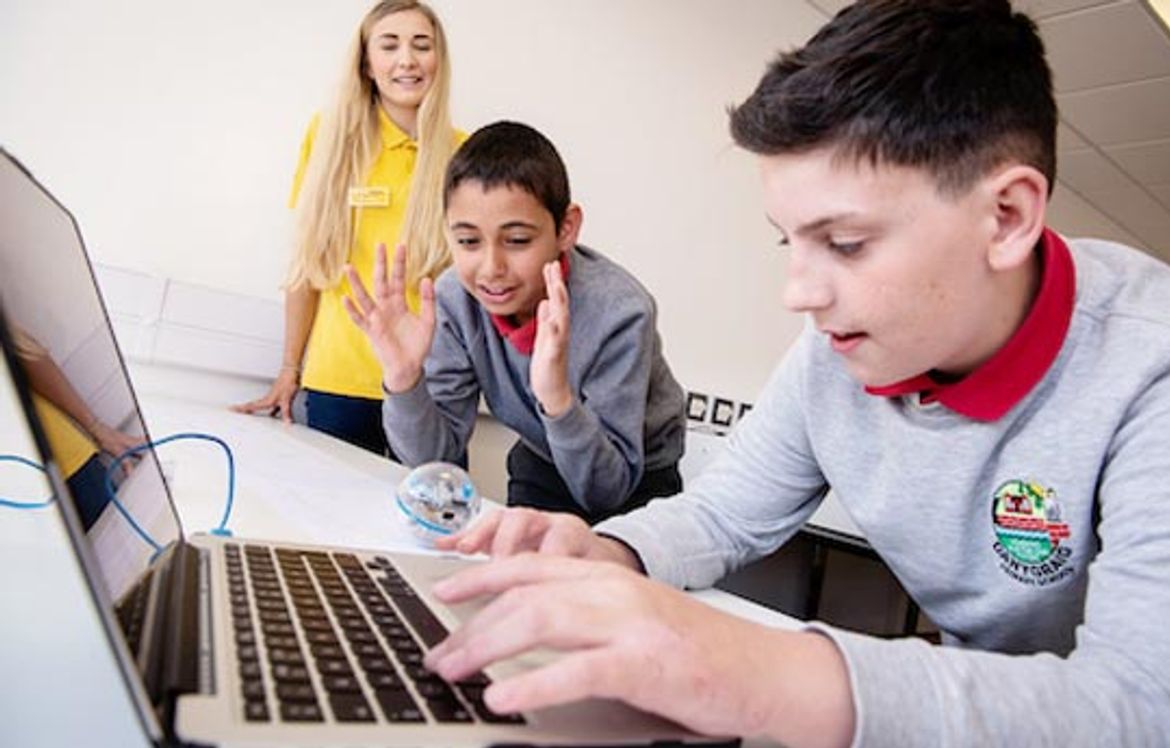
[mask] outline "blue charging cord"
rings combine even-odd
[[[226,502],[220,523],[209,532],[218,536],[232,536],[227,526],[234,503],[235,477],[235,467],[234,456],[228,444],[220,438],[212,435],[192,432],[174,434],[152,442],[148,442],[131,448],[116,457],[107,468],[104,477],[104,484],[109,500],[140,538],[154,549],[156,554],[162,550],[162,546],[143,529],[117,497],[113,482],[113,477],[124,461],[151,448],[179,440],[198,440],[212,442],[219,445],[226,454],[228,466],[228,485]],[[0,506],[18,509],[38,509],[47,507],[53,502],[53,498],[37,503],[16,501],[0,497]],[[22,457],[14,455],[0,455],[0,462],[5,461],[15,462],[45,472],[44,466]]]
[[[52,497],[42,502],[25,502],[17,501],[5,498],[0,498],[0,506],[18,509],[38,509],[47,507],[52,504],[53,498]],[[43,466],[31,460],[15,455],[0,455],[0,462],[13,462],[33,468],[42,472],[46,472]]]

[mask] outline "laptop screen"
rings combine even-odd
[[[145,440],[147,433],[101,300],[76,222],[71,214],[0,148],[0,297],[16,356],[24,368],[34,406],[54,462],[68,486],[71,500],[111,600],[117,600],[139,579],[157,553],[181,537],[180,527],[156,458],[152,450],[114,466],[114,456]]]

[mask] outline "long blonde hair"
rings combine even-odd
[[[378,90],[366,73],[366,49],[373,26],[387,15],[413,10],[422,13],[433,26],[437,63],[435,77],[419,109],[417,131],[418,154],[413,173],[404,223],[397,243],[406,246],[408,288],[415,288],[423,277],[435,277],[450,264],[450,254],[443,226],[443,183],[445,170],[456,145],[449,112],[450,64],[445,34],[436,13],[427,5],[414,0],[383,0],[366,13],[350,45],[336,104],[322,116],[297,204],[295,253],[287,284],[292,290],[306,284],[318,291],[336,284],[349,255],[356,229],[348,199],[349,189],[365,178],[381,145]],[[387,236],[388,245],[395,239]]]

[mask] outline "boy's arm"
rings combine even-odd
[[[826,629],[846,657],[856,685],[860,745],[879,742],[897,745],[1165,745],[1170,728],[1170,451],[1170,372],[1135,400],[1106,454],[1098,488],[1100,551],[1089,567],[1083,622],[1076,630],[1075,648],[1066,658],[1050,654],[1009,655],[930,646],[919,640],[884,641]]]
[[[644,474],[646,407],[656,347],[654,311],[642,305],[639,299],[613,299],[607,310],[607,327],[612,330],[596,351],[582,351],[576,348],[582,344],[577,338],[566,341],[575,356],[591,356],[584,379],[565,409],[555,414],[541,413],[548,445],[556,468],[577,501],[593,513],[607,513],[623,504],[633,491]]]
[[[718,623],[664,591],[612,571],[613,566],[526,556],[466,572],[435,589],[443,600],[453,601],[485,593],[498,594],[492,606],[512,606],[519,617],[495,616],[509,628],[491,633],[492,614],[471,622],[427,659],[448,678],[540,645],[573,651],[573,663],[495,686],[488,703],[504,710],[598,694],[622,698],[705,730],[747,734],[763,732],[793,746],[839,741],[830,728],[849,726],[853,745],[1163,745],[1170,730],[1170,585],[1170,432],[1170,380],[1168,376],[1147,389],[1117,433],[1100,484],[1100,552],[1090,567],[1084,621],[1076,633],[1076,647],[1066,658],[1051,653],[1007,654],[934,646],[918,639],[884,640],[816,625],[801,633],[749,631],[713,636],[708,646],[697,640]],[[728,504],[706,507],[716,522],[704,530],[698,522],[681,528],[692,537],[676,537],[679,526],[666,523],[672,513],[694,515],[697,505],[685,495],[599,525],[600,532],[631,539],[652,575],[682,580],[718,574],[696,555],[705,542],[743,540],[727,523],[766,528],[773,522],[760,505],[730,489],[720,497]],[[695,684],[729,683],[711,693],[729,700],[722,714],[735,715],[731,724],[694,723],[708,715]],[[671,629],[684,632],[670,649],[673,655],[697,650],[693,659],[677,656],[655,658],[654,633],[669,636]],[[691,557],[675,568],[655,553],[655,535]],[[776,398],[775,382],[744,425],[759,430],[753,414],[785,404]],[[757,453],[754,436],[723,459],[744,466],[744,453]],[[703,653],[724,654],[722,662],[740,662],[718,678],[706,667],[717,668]],[[685,661],[702,669],[667,668]],[[817,696],[813,704],[800,701],[811,693]],[[852,699],[841,699],[845,684]]]
[[[636,551],[650,576],[678,587],[695,589],[708,587],[733,570],[771,552],[788,540],[814,512],[828,488],[808,442],[804,417],[807,345],[810,339],[806,333],[794,343],[761,392],[752,410],[736,425],[719,456],[678,495],[597,524],[596,530],[624,542]]]
[[[848,667],[857,713],[856,745],[1008,745],[1022,742],[1049,745],[1111,744],[1160,745],[1170,730],[1170,470],[1170,375],[1145,390],[1115,438],[1099,485],[1101,551],[1090,567],[1084,621],[1076,633],[1076,649],[1065,659],[1052,654],[1012,655],[933,646],[917,639],[890,641],[817,627],[835,642]],[[739,564],[763,553],[793,530],[779,499],[805,481],[798,462],[803,452],[795,422],[783,430],[771,426],[799,411],[801,388],[792,384],[799,341],[752,411],[730,436],[728,450],[684,494],[597,525],[597,531],[624,541],[636,551],[652,577],[690,588],[712,583]],[[749,475],[755,471],[787,473],[783,483]]]

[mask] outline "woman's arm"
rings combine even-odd
[[[279,414],[286,423],[291,423],[291,403],[300,386],[300,377],[304,353],[317,311],[320,293],[307,285],[302,285],[297,288],[287,291],[285,297],[285,324],[284,345],[281,368],[268,393],[262,397],[249,402],[233,406],[233,410],[244,413],[262,413],[272,415]]]

